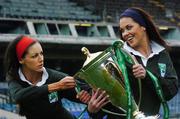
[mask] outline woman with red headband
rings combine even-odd
[[[25,115],[27,119],[73,119],[74,117],[62,106],[61,99],[63,98],[67,98],[74,101],[80,102],[76,97],[76,93],[74,88],[76,84],[73,77],[69,76],[66,74],[50,69],[44,67],[44,61],[43,50],[40,43],[36,40],[32,38],[25,36],[18,37],[9,44],[6,53],[5,58],[6,78],[8,82],[9,86],[10,94],[15,101],[20,105],[20,114]],[[85,103],[89,102],[90,97],[86,91],[82,91],[78,97]]]
[[[146,68],[153,73],[158,79],[162,88],[162,91],[164,95],[164,99],[168,101],[174,97],[178,91],[178,78],[177,76],[168,52],[168,47],[165,41],[161,37],[149,14],[143,10],[139,8],[129,8],[123,12],[120,16],[119,26],[120,28],[120,35],[121,39],[125,42],[123,47],[134,56],[139,63],[132,66],[131,65],[127,66],[128,74],[129,79],[131,83],[131,87],[134,98],[138,104],[139,98],[139,91],[133,89],[137,89],[136,84],[138,79],[140,79],[142,84],[142,93],[141,102],[139,106],[139,109],[148,116],[150,115],[154,115],[158,114],[160,108],[161,100],[157,95],[155,87],[151,78],[146,71]],[[100,110],[102,107],[96,107],[97,103],[101,101],[96,97],[95,97],[89,101],[92,102],[97,102],[95,103],[89,103],[88,108],[91,113],[92,117],[96,119],[101,119],[106,114]],[[122,119],[127,117],[121,115],[123,112],[118,109],[109,104],[104,107],[110,111],[120,115],[111,114],[107,113],[109,119]],[[98,110],[100,113],[95,114]]]

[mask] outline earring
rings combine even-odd
[[[143,26],[143,30],[146,31],[146,28],[144,27]]]

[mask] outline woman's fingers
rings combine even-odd
[[[108,97],[109,96],[106,96],[104,97],[98,102],[96,106],[101,108],[102,107],[108,103],[109,102]]]
[[[97,98],[97,103],[98,101],[97,106],[101,107],[105,105],[108,101],[109,95],[108,96],[104,90]]]
[[[65,89],[74,88],[76,84],[74,78],[69,76],[67,76],[65,77],[58,82],[58,86],[62,88],[60,89]]]
[[[109,97],[108,95],[107,97],[99,102],[100,109],[101,108],[105,105],[111,101],[108,99]]]
[[[92,113],[96,113],[97,112],[105,105],[109,102],[109,98],[108,100],[109,97],[106,93],[105,91],[101,91],[100,89],[96,89],[98,90],[94,91],[91,99],[88,104],[88,110]]]
[[[104,92],[103,90],[97,98],[98,103],[103,97],[104,99],[104,97],[106,93],[105,91]]]
[[[92,100],[95,100],[97,97],[99,93],[100,89],[99,87],[97,90],[93,90],[92,95]]]
[[[77,98],[84,103],[88,103],[89,102],[91,98],[90,94],[86,91],[82,90],[81,92],[77,94]]]
[[[146,74],[146,70],[144,68],[141,64],[136,64],[134,65],[133,66],[133,75],[137,78],[141,78],[141,79],[145,78]]]

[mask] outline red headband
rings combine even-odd
[[[27,48],[33,43],[37,41],[36,40],[26,36],[25,36],[17,43],[16,47],[16,51],[17,57],[19,61],[21,60],[22,56]]]

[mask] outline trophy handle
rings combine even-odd
[[[121,85],[125,88],[124,79],[123,74],[122,76],[122,72],[114,62],[110,61],[106,64],[105,65],[105,66],[108,72],[114,77],[116,78],[114,79],[117,79]]]
[[[82,47],[81,50],[84,54],[85,55],[88,57],[90,57],[90,53],[88,49],[86,47]]]

